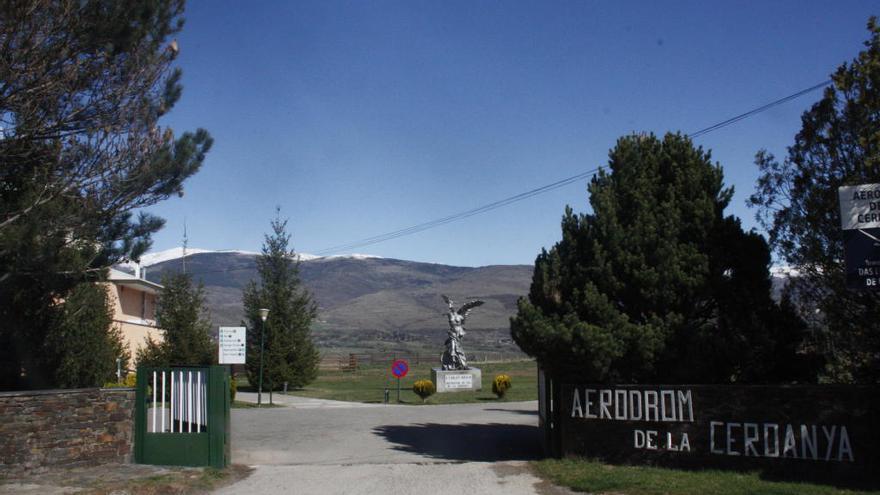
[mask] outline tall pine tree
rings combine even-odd
[[[52,330],[47,337],[46,347],[54,350],[52,366],[56,386],[67,388],[95,387],[116,379],[117,359],[121,360],[121,369],[128,369],[129,353],[122,340],[121,332],[113,323],[113,312],[110,306],[107,286],[102,284],[82,283],[73,290],[68,299],[59,305],[57,313],[59,321],[51,326]]]
[[[699,383],[766,382],[814,379],[815,371],[799,353],[805,327],[787,305],[778,305],[770,298],[769,250],[761,235],[744,232],[736,218],[722,214],[733,193],[723,185],[721,167],[712,163],[709,155],[681,134],[667,134],[662,140],[652,135],[633,135],[621,138],[610,153],[609,172],[601,171],[589,184],[592,214],[576,215],[567,207],[562,223],[562,241],[538,256],[529,297],[519,301],[518,313],[511,321],[512,336],[519,346],[554,374],[571,376],[584,381],[610,382]]]
[[[54,387],[57,362],[71,357],[64,348],[49,347],[63,331],[59,327],[64,311],[59,302],[69,300],[78,285],[105,280],[108,266],[126,259],[137,259],[150,245],[151,235],[161,228],[164,220],[145,213],[143,208],[183,192],[183,182],[198,171],[213,141],[204,129],[177,134],[159,121],[181,97],[181,71],[172,66],[179,47],[173,38],[183,26],[184,0],[134,0],[123,2],[96,0],[23,0],[0,3],[0,45],[3,49],[0,65],[0,322],[0,389]]]
[[[256,261],[260,282],[252,281],[243,291],[243,304],[248,330],[247,368],[249,383],[256,384],[259,378],[261,331],[265,330],[265,339],[263,385],[264,390],[279,390],[286,381],[291,388],[299,388],[313,381],[317,376],[319,353],[312,340],[311,333],[311,324],[316,314],[316,307],[308,291],[301,286],[297,256],[290,246],[290,235],[286,232],[287,220],[280,220],[280,212],[271,223],[272,233],[265,236],[262,254]],[[258,313],[261,308],[269,309],[268,318],[264,325]]]
[[[162,277],[163,288],[159,293],[156,310],[156,322],[163,334],[164,340],[158,343],[150,339],[138,354],[138,364],[153,366],[190,365],[207,365],[216,363],[217,348],[210,338],[210,322],[206,305],[203,284],[193,284],[192,276],[183,272]]]

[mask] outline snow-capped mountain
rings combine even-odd
[[[161,263],[178,259],[183,257],[183,247],[175,247],[166,250],[144,254],[141,258],[140,263],[141,267],[147,267]],[[381,257],[373,255],[356,253],[344,255],[319,256],[307,253],[295,253],[300,261],[312,261],[321,260],[344,259],[366,260],[367,259],[381,259]],[[219,253],[249,255],[254,256],[259,255],[262,253],[252,251],[240,250],[213,250],[198,248],[186,248],[186,255],[190,256],[198,254],[211,253]],[[135,264],[130,262],[120,265],[124,267],[133,267]]]

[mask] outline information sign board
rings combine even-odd
[[[845,253],[846,277],[847,287],[855,289],[880,289],[880,184],[865,184],[854,186],[845,186],[838,189]]]
[[[245,364],[246,354],[246,327],[219,327],[219,360],[219,364]]]

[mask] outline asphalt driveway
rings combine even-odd
[[[276,395],[276,402],[283,402],[286,407],[259,409],[234,409],[232,419],[232,462],[255,466],[256,470],[251,477],[217,492],[223,494],[273,493],[332,494],[417,493],[421,495],[459,493],[501,493],[509,495],[556,492],[528,472],[526,461],[541,457],[541,435],[537,425],[537,402],[510,403],[490,401],[480,404],[424,406],[373,405],[318,400]],[[251,394],[239,394],[239,400],[256,400]]]

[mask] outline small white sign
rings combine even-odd
[[[840,187],[838,190],[841,215],[842,230],[880,228],[880,184],[864,184],[862,185]]]
[[[219,364],[245,364],[246,352],[246,327],[219,327]]]
[[[473,376],[470,374],[447,374],[445,377],[445,388],[450,389],[468,389],[473,388]]]

